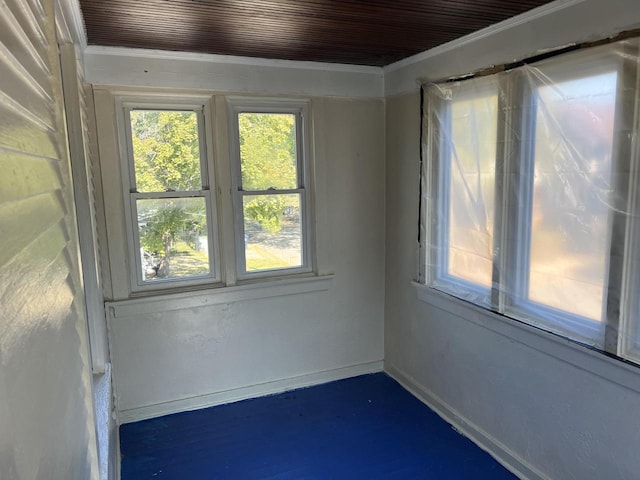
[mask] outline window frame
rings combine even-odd
[[[624,208],[628,215],[616,214],[617,220],[621,223],[621,218],[625,220],[624,225],[617,225],[618,235],[624,234],[625,242],[621,251],[612,249],[611,254],[612,258],[619,255],[623,259],[615,263],[621,277],[615,280],[620,283],[620,294],[618,298],[614,298],[617,302],[607,309],[609,327],[606,333],[606,351],[620,356],[640,365],[640,293],[640,230],[640,140],[637,133],[640,129],[640,46],[640,39],[625,48],[625,53],[629,54],[621,59],[622,82],[619,86],[630,98],[631,106],[625,114],[620,136],[628,135],[632,141],[621,142],[621,150],[618,154],[629,158],[629,163],[620,168],[620,177],[629,176],[625,185],[624,197],[618,201],[617,207]],[[610,318],[617,313],[616,318]]]
[[[615,71],[617,76],[614,124],[611,158],[611,209],[608,220],[603,284],[602,317],[601,322],[526,299],[525,291],[529,279],[532,204],[533,200],[532,176],[535,165],[535,136],[530,134],[535,128],[537,112],[535,86],[525,88],[526,80],[518,70],[498,74],[503,93],[499,101],[522,106],[522,115],[506,114],[502,104],[498,109],[498,143],[503,134],[503,146],[498,148],[496,162],[496,182],[493,280],[491,302],[479,302],[476,291],[468,288],[463,295],[437,284],[440,228],[437,219],[442,217],[441,169],[442,155],[428,139],[438,138],[434,135],[434,109],[441,108],[444,101],[424,96],[422,181],[426,183],[421,201],[424,206],[420,212],[421,231],[420,251],[419,282],[487,309],[581,343],[591,344],[580,335],[593,336],[594,329],[600,337],[597,348],[605,352],[640,363],[640,297],[636,293],[640,284],[640,221],[636,218],[640,205],[640,143],[634,133],[640,125],[640,62],[638,58],[638,39],[618,46],[630,55],[615,55],[608,51],[594,52],[590,49],[545,60],[533,65],[563,72],[553,77],[555,81],[576,80],[591,75]],[[625,106],[623,95],[632,96],[631,106]],[[512,235],[508,230],[516,228],[518,235]],[[526,139],[515,138],[524,131]],[[456,287],[464,286],[460,281]]]
[[[138,293],[186,287],[221,283],[221,252],[219,236],[218,209],[215,192],[216,188],[215,163],[213,157],[213,113],[209,103],[211,97],[189,96],[168,96],[119,95],[115,97],[122,184],[128,255],[128,267],[131,293]],[[207,221],[209,273],[205,275],[150,280],[144,280],[140,255],[141,248],[137,215],[137,200],[142,199],[161,199],[164,198],[204,198]],[[201,189],[190,191],[152,192],[137,192],[136,185],[130,112],[134,110],[169,111],[193,111],[197,115],[200,161]]]
[[[313,210],[311,190],[312,180],[312,163],[310,159],[310,150],[309,101],[301,99],[246,97],[227,97],[227,110],[229,129],[229,144],[232,202],[234,225],[236,279],[241,282],[267,278],[309,274],[315,272],[315,265],[313,225]],[[243,190],[242,185],[241,156],[239,141],[239,117],[240,113],[290,114],[295,115],[297,164],[297,189]],[[244,227],[244,205],[243,201],[246,196],[266,195],[284,195],[286,194],[296,194],[300,196],[301,234],[301,254],[302,264],[298,267],[251,271],[247,271],[246,266]]]

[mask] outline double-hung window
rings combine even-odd
[[[505,315],[638,362],[638,278],[637,173],[639,166],[637,135],[639,127],[638,40],[625,41],[566,54],[497,74],[462,81],[425,86],[423,130],[424,188],[422,220],[426,238],[422,244],[421,275],[427,285]]]
[[[226,97],[227,112],[217,112],[218,123],[214,127],[212,106],[222,106],[224,102],[212,101],[212,97],[192,95],[173,97],[160,94],[153,97],[125,95],[117,97],[120,151],[131,292],[152,292],[159,289],[214,285],[223,286],[256,279],[313,273],[309,149],[308,102],[302,100]],[[229,132],[228,152],[220,149],[227,143],[223,139],[225,130]],[[213,137],[220,143],[214,157]],[[216,171],[223,172],[224,179],[214,175]]]
[[[245,279],[274,275],[310,272],[312,268],[310,254],[309,191],[307,187],[309,181],[308,152],[306,146],[307,131],[307,102],[258,99],[231,98],[229,102],[229,114],[231,126],[231,140],[232,184],[236,242],[236,259],[238,278]]]
[[[121,101],[121,144],[123,164],[123,183],[125,187],[125,213],[128,219],[132,284],[132,290],[169,287],[217,281],[219,277],[215,204],[210,187],[212,179],[207,138],[210,118],[206,102],[163,101],[138,99],[134,101]]]

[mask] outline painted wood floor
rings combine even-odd
[[[254,479],[511,479],[515,477],[469,440],[459,434],[427,407],[384,373],[357,377],[271,396],[162,417],[121,426],[122,480],[161,479],[167,480]]]

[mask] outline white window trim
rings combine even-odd
[[[213,135],[214,118],[210,104],[211,96],[165,96],[119,95],[115,97],[118,132],[118,140],[121,165],[121,174],[128,253],[130,284],[131,293],[152,291],[222,283],[218,218],[218,207],[215,194],[216,188],[215,163],[213,157]],[[150,281],[143,281],[141,260],[138,247],[140,243],[137,221],[136,200],[140,198],[181,198],[190,196],[204,198],[208,214],[207,219],[209,258],[210,270],[209,274],[180,279],[173,278]],[[139,193],[134,190],[135,172],[133,157],[129,112],[134,109],[195,111],[198,116],[198,130],[200,142],[202,189],[197,191],[176,193],[168,192]]]
[[[334,281],[334,275],[311,276],[301,277],[297,276],[258,282],[248,284],[208,289],[204,290],[167,292],[160,297],[156,296],[146,296],[123,300],[107,302],[105,306],[113,309],[114,318],[129,317],[138,315],[155,314],[201,307],[266,298],[294,295],[325,291],[330,289]]]
[[[108,360],[108,353],[103,291],[100,273],[95,204],[95,194],[93,184],[94,173],[91,166],[89,152],[89,115],[84,113],[87,101],[81,76],[82,69],[78,62],[76,48],[73,44],[60,45],[60,57],[61,75],[63,79],[64,99],[73,182],[83,280],[92,370],[94,374],[106,372]]]
[[[313,175],[310,148],[309,101],[298,99],[251,97],[227,97],[227,109],[229,128],[229,145],[232,200],[234,224],[236,263],[236,277],[240,283],[256,279],[287,276],[312,273],[316,271],[315,258],[314,212],[312,195]],[[301,199],[302,265],[298,267],[248,272],[246,268],[244,230],[243,197],[252,194],[241,189],[241,172],[238,117],[239,113],[271,113],[294,114],[296,118],[296,133],[298,188],[268,192],[260,191],[255,194],[299,194]]]
[[[620,298],[620,310],[619,323],[616,347],[619,355],[640,365],[640,217],[640,140],[637,135],[633,135],[633,139],[628,153],[631,159],[631,163],[635,168],[630,169],[630,179],[626,211],[632,213],[627,220],[625,235],[625,241],[624,260],[622,278],[622,290]],[[631,123],[633,129],[636,133],[640,127],[640,98],[640,72],[637,72],[637,77],[635,83],[635,106],[634,117]],[[640,69],[640,65],[635,67]]]

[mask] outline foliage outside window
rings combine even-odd
[[[460,82],[425,86],[423,143],[425,188],[423,226],[426,233],[421,266],[424,282],[437,289],[492,310],[640,363],[637,321],[638,249],[637,198],[629,194],[636,190],[639,179],[628,173],[637,171],[639,159],[630,142],[638,132],[636,74],[638,67],[638,40],[629,40],[553,58],[498,74]]]

